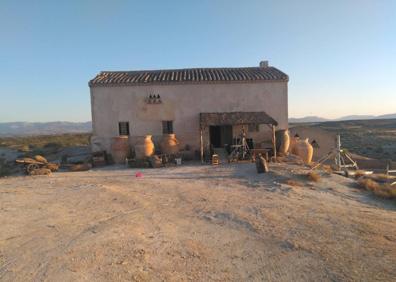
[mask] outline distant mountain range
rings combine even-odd
[[[40,135],[48,135],[68,133],[86,133],[92,131],[92,124],[89,120],[89,122],[45,122],[41,123],[35,122],[16,122],[0,123],[0,136],[4,137],[7,136],[17,136]]]
[[[14,122],[0,123],[0,137],[13,136],[45,135],[69,133],[88,133],[92,131],[92,122],[63,122],[59,121],[57,122]],[[301,118],[290,118],[289,123],[308,123],[317,122],[336,121],[359,120],[388,119],[396,119],[396,113],[394,114],[390,114],[377,116],[371,115],[354,115],[346,116],[336,119],[327,119],[316,116],[309,116]]]
[[[289,118],[289,122],[292,123],[316,122],[337,121],[360,120],[364,120],[383,119],[396,119],[396,113],[392,114],[380,115],[379,116],[371,115],[353,115],[345,116],[335,119],[328,119],[316,116],[310,116],[299,118]]]

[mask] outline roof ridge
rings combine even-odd
[[[245,69],[275,69],[279,70],[275,67],[271,66],[266,67],[262,67],[256,66],[258,67],[204,67],[184,68],[164,69],[150,69],[132,70],[128,70],[108,71],[109,70],[100,71],[100,73],[124,73],[145,72],[152,72],[157,71],[155,72],[162,71],[175,71],[196,70],[224,70]]]
[[[282,81],[287,82],[289,78],[285,73],[274,67],[261,67],[213,67],[174,69],[152,70],[113,71],[102,71],[94,78],[89,83],[90,86],[96,85],[100,86],[109,85],[141,85],[158,84],[181,83],[216,83],[227,82]]]

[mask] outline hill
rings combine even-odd
[[[57,122],[41,122],[43,123],[35,122],[16,122],[0,123],[0,136],[4,137],[11,136],[21,136],[44,135],[49,135],[69,133],[88,133],[92,131],[92,122],[65,122],[59,121]]]
[[[307,123],[318,122],[322,122],[329,121],[329,119],[322,118],[317,116],[305,116],[307,117],[297,118],[289,118],[289,122],[292,123]]]
[[[338,121],[342,121],[363,120],[368,120],[389,119],[396,119],[396,113],[392,114],[388,114],[375,116],[376,115],[349,115],[334,119],[328,119],[316,116],[308,116],[300,118],[289,118],[289,123],[313,123],[317,122]]]

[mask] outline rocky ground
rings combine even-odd
[[[253,163],[213,167],[194,164],[171,168],[140,170],[144,177],[136,177],[137,170],[113,167],[73,173],[66,172],[56,173],[51,176],[20,176],[0,179],[0,281],[258,281],[393,281],[396,276],[396,202],[380,200],[355,187],[354,181],[340,176],[323,174],[319,182],[311,183],[303,176],[307,169],[290,164],[271,164],[272,173],[257,175]],[[290,178],[303,184],[290,186]]]

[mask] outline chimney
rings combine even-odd
[[[260,61],[260,65],[259,63],[260,68],[267,68],[269,66],[268,61]]]

